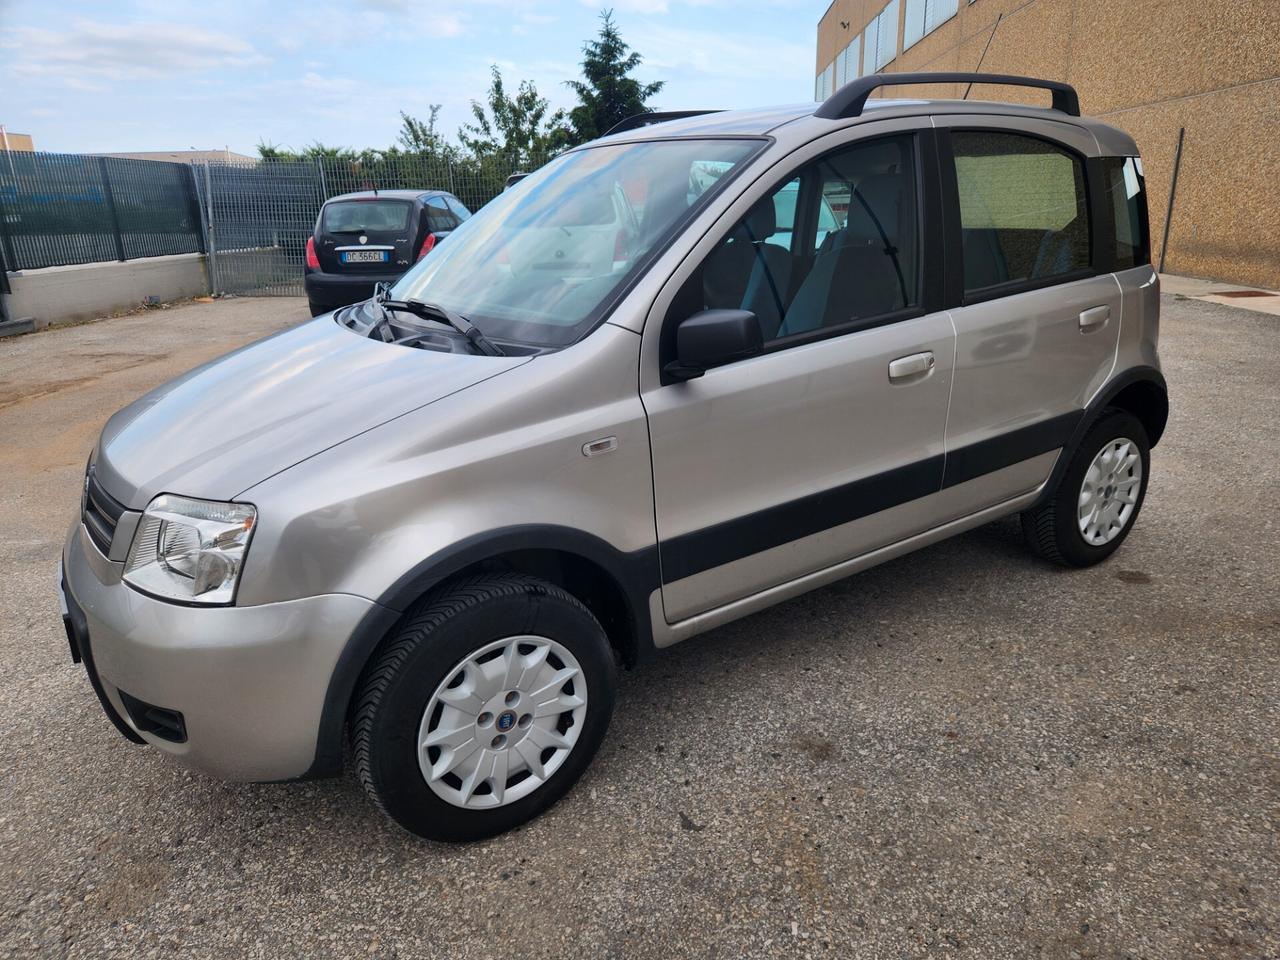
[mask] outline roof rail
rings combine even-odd
[[[715,113],[724,111],[717,109],[699,110],[656,112],[650,112],[633,115],[616,124],[602,135],[606,136],[650,125],[668,121]]]
[[[857,79],[839,88],[819,106],[814,115],[824,119],[846,119],[860,116],[871,93],[880,87],[942,83],[976,83],[1020,86],[1046,89],[1052,91],[1052,109],[1077,117],[1081,115],[1078,94],[1072,86],[1062,82],[1011,75],[958,72],[904,72],[885,74],[874,74]]]

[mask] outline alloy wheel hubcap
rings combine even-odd
[[[1119,438],[1106,443],[1094,458],[1085,474],[1078,500],[1078,527],[1085,542],[1093,546],[1104,546],[1121,533],[1130,521],[1137,506],[1142,477],[1142,459],[1137,446],[1130,438]]]
[[[505,638],[482,646],[453,667],[429,700],[420,725],[418,755],[421,772],[432,791],[452,805],[471,809],[501,807],[530,794],[555,773],[568,757],[581,733],[587,705],[587,690],[579,663],[565,647],[549,638],[525,635]]]

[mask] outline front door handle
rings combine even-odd
[[[935,363],[933,351],[926,351],[895,359],[888,364],[888,374],[891,382],[897,382],[915,378],[932,370]]]
[[[1079,314],[1079,328],[1082,333],[1100,329],[1106,325],[1110,317],[1110,306],[1103,305],[1085,310]]]

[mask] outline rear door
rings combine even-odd
[[[317,254],[323,271],[327,273],[380,276],[402,272],[412,264],[414,252],[411,245],[413,201],[407,199],[372,196],[330,200],[322,209],[317,230],[319,239]]]
[[[947,434],[946,486],[952,489],[956,509],[966,514],[1031,491],[1048,477],[1059,450],[1068,441],[1088,401],[1112,372],[1122,319],[1120,291],[1101,240],[1100,191],[1095,184],[1094,140],[1087,132],[1071,124],[982,116],[938,116],[949,244],[948,296],[957,332],[957,356]]]

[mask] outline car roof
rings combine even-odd
[[[328,198],[327,203],[338,201],[364,199],[383,198],[405,200],[413,200],[430,196],[452,195],[446,191],[435,189],[409,189],[371,190],[352,192]]]
[[[1065,123],[1087,130],[1095,137],[1102,155],[1137,155],[1137,148],[1129,135],[1094,118],[1069,115],[1059,110],[1013,103],[982,100],[875,98],[867,101],[859,116],[841,119],[825,119],[815,115],[821,103],[808,103],[749,109],[712,112],[640,126],[602,138],[593,143],[614,143],[684,137],[731,136],[768,136],[783,127],[806,128],[804,132],[814,134],[875,120],[948,114],[986,115]]]

